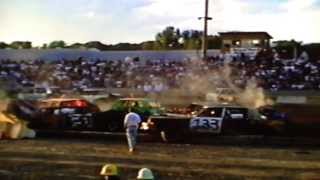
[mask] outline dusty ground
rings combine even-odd
[[[38,180],[45,179],[102,179],[98,174],[103,163],[114,163],[120,166],[122,174],[122,179],[134,179],[139,168],[146,167],[151,168],[155,173],[158,179],[239,179],[320,179],[320,150],[319,146],[308,147],[298,146],[286,146],[257,145],[253,146],[245,145],[237,145],[236,141],[233,145],[175,144],[153,143],[143,141],[138,144],[138,150],[133,154],[128,153],[125,139],[121,138],[98,139],[88,138],[77,139],[73,138],[64,139],[60,138],[41,138],[33,140],[16,140],[14,141],[4,140],[0,142],[0,179]]]
[[[76,179],[104,179],[98,175],[102,165],[106,163],[113,163],[120,166],[123,180],[135,178],[139,169],[143,167],[152,168],[157,178],[162,180],[181,179],[185,180],[216,179],[301,179],[307,180],[314,179],[320,179],[320,138],[310,141],[301,138],[283,139],[261,138],[243,139],[236,137],[226,139],[222,138],[214,139],[214,143],[190,144],[186,143],[180,144],[150,143],[146,139],[139,141],[137,153],[130,154],[127,149],[126,141],[123,134],[115,135],[106,134],[98,137],[76,136],[68,137],[51,134],[50,138],[43,136],[34,140],[0,140],[0,180],[40,180],[47,179],[51,180]],[[305,111],[298,107],[287,107],[279,107],[289,113],[298,122],[315,122],[319,122],[319,107],[306,107]],[[293,132],[300,134],[307,134],[312,137],[320,137],[320,124],[312,124],[303,130],[293,128]],[[195,139],[196,143],[202,139]]]

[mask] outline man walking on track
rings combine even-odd
[[[139,123],[141,122],[141,118],[137,113],[131,112],[131,109],[129,109],[129,113],[126,114],[124,121],[124,127],[126,130],[126,134],[129,148],[129,152],[133,152],[135,148],[137,135],[138,135],[138,131]]]

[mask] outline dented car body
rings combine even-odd
[[[30,122],[30,127],[38,129],[93,129],[94,125],[93,114],[100,111],[97,106],[83,99],[73,98],[51,98],[35,101],[18,100],[11,102],[8,107],[8,111],[13,113],[19,117],[26,120]]]
[[[141,127],[143,129],[147,132],[153,135],[161,135],[161,138],[165,141],[180,139],[189,135],[205,134],[212,135],[221,135],[219,134],[227,135],[250,134],[260,134],[265,132],[264,128],[268,121],[267,117],[259,112],[258,110],[239,106],[237,105],[225,105],[222,104],[218,105],[202,105],[200,109],[198,104],[198,106],[192,105],[195,107],[195,111],[190,111],[191,113],[183,115],[154,116],[150,117],[147,122],[143,123]]]

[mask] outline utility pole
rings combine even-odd
[[[200,17],[197,19],[203,19],[204,21],[204,27],[202,41],[203,60],[206,60],[207,58],[207,47],[208,45],[207,34],[208,20],[212,20],[212,18],[210,17],[208,17],[208,10],[209,4],[209,0],[205,0],[205,15],[204,17]]]

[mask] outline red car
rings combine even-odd
[[[24,101],[20,100],[12,102],[9,107],[9,110],[18,116],[30,122],[30,127],[40,129],[90,129],[94,128],[93,121],[93,114],[100,111],[96,105],[92,104],[86,100],[82,99],[74,98],[53,98],[49,99],[35,101]]]

